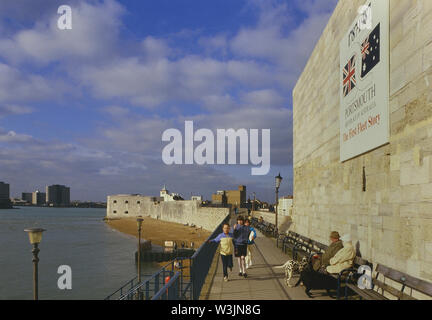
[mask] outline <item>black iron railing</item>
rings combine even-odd
[[[137,283],[137,277],[134,278],[106,298],[106,300],[114,299],[123,300],[158,300],[162,299],[175,300],[198,300],[218,245],[207,240],[215,238],[222,230],[223,224],[229,220],[229,214],[220,225],[215,229],[211,235],[190,258],[177,258],[166,265],[152,275],[145,277],[141,283]],[[181,268],[176,268],[176,262],[180,262]]]

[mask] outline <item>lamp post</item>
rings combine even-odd
[[[138,252],[137,256],[138,264],[138,283],[142,282],[141,281],[141,230],[143,219],[140,217],[137,218],[138,234]]]
[[[278,198],[279,188],[283,178],[280,176],[280,172],[275,178],[276,194],[275,217],[275,227],[277,231],[278,229],[278,202],[279,196]]]
[[[28,233],[30,242],[31,243],[33,247],[32,251],[33,255],[33,292],[34,300],[38,300],[38,264],[39,260],[38,256],[39,250],[38,246],[41,241],[42,237],[42,233],[46,230],[39,228],[28,228],[24,230],[24,231]]]
[[[253,203],[253,207],[252,205],[253,210],[251,211],[255,211],[255,206],[256,196],[255,192],[253,192],[254,198]]]

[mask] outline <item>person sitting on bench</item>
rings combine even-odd
[[[325,273],[326,273],[326,267],[330,265],[330,259],[334,257],[339,250],[343,248],[343,245],[338,232],[337,231],[333,231],[330,235],[330,241],[331,243],[327,249],[322,256],[317,256],[319,257],[315,258],[312,264],[313,268],[313,270],[318,272]]]
[[[348,233],[341,238],[343,244],[343,248],[338,251],[334,257],[330,259],[330,265],[326,269],[327,272],[333,274],[337,274],[346,269],[352,267],[354,260],[356,256],[356,250],[353,245],[351,237]]]

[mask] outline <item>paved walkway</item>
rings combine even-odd
[[[310,298],[306,295],[302,286],[291,288],[285,284],[285,278],[284,270],[273,267],[279,266],[286,262],[290,257],[277,248],[275,239],[266,237],[257,230],[258,236],[255,241],[256,245],[252,247],[252,254],[253,266],[247,269],[248,278],[243,278],[238,275],[239,271],[237,260],[235,257],[233,270],[229,275],[229,282],[223,282],[222,263],[219,257],[213,261],[217,264],[215,273],[208,293],[204,298],[210,300],[309,300]],[[325,294],[325,290],[321,291],[312,291],[315,300],[333,300]],[[295,284],[299,276],[296,276],[291,279],[291,283]]]

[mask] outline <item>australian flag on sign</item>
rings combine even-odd
[[[361,77],[364,78],[380,61],[380,24],[378,24],[376,28],[372,31],[362,44],[361,48],[362,58],[362,62]]]
[[[345,98],[356,86],[356,55],[354,55],[348,62],[346,66],[344,67],[343,72],[343,92]]]

